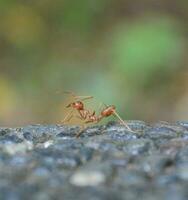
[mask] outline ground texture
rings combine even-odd
[[[124,126],[114,122],[111,122],[106,125],[87,128],[78,140],[75,136],[79,131],[79,127],[75,126],[49,125],[31,125],[19,128],[0,128],[0,200],[18,200],[22,199],[47,200],[55,199],[70,200],[158,200],[188,200],[188,122],[179,122],[171,124],[166,122],[160,122],[150,125],[140,121],[129,121],[128,124],[136,133],[129,132]]]

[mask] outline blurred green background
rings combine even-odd
[[[161,120],[169,121],[184,120],[188,119],[188,67],[187,50],[188,32],[187,28],[188,22],[188,4],[186,0],[160,0],[156,1],[144,0],[77,0],[73,1],[67,0],[38,0],[34,1],[26,0],[0,0],[0,126],[13,126],[37,123],[59,123],[68,110],[64,109],[66,105],[71,100],[68,95],[63,94],[63,91],[70,90],[79,95],[92,95],[96,98],[87,102],[87,107],[98,112],[100,102],[116,105],[118,113],[125,119],[137,119],[151,122]],[[72,123],[80,123],[73,120]]]

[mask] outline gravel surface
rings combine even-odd
[[[111,122],[105,125],[89,127],[84,131],[80,138],[75,137],[80,128],[78,126],[48,125],[33,125],[17,128],[0,128],[0,200],[28,200],[32,199],[37,200],[96,200],[188,200],[188,122],[177,122],[172,124],[167,122],[160,122],[153,124],[147,124],[141,121],[129,121],[128,124],[136,133],[130,132],[123,126],[115,122]]]

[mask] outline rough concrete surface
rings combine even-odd
[[[135,133],[130,132],[122,125],[115,122],[111,122],[105,125],[89,127],[84,131],[80,138],[74,137],[79,131],[79,126],[47,125],[31,125],[19,128],[0,128],[0,200],[18,200],[22,199],[47,200],[55,199],[70,200],[164,200],[188,200],[188,122],[178,122],[174,123],[160,122],[152,124],[147,124],[141,121],[128,121],[129,125]]]

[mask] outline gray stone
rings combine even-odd
[[[107,125],[86,127],[83,131],[80,138],[75,137],[77,133],[81,130],[79,126],[47,125],[31,125],[19,128],[0,128],[0,199],[7,200],[33,199],[40,200],[60,199],[67,200],[115,200],[156,200],[160,199],[175,200],[188,200],[188,122],[180,122],[174,123],[162,122],[158,122],[154,124],[147,124],[142,121],[126,121],[133,132],[129,131],[122,124],[115,122],[109,122]]]

